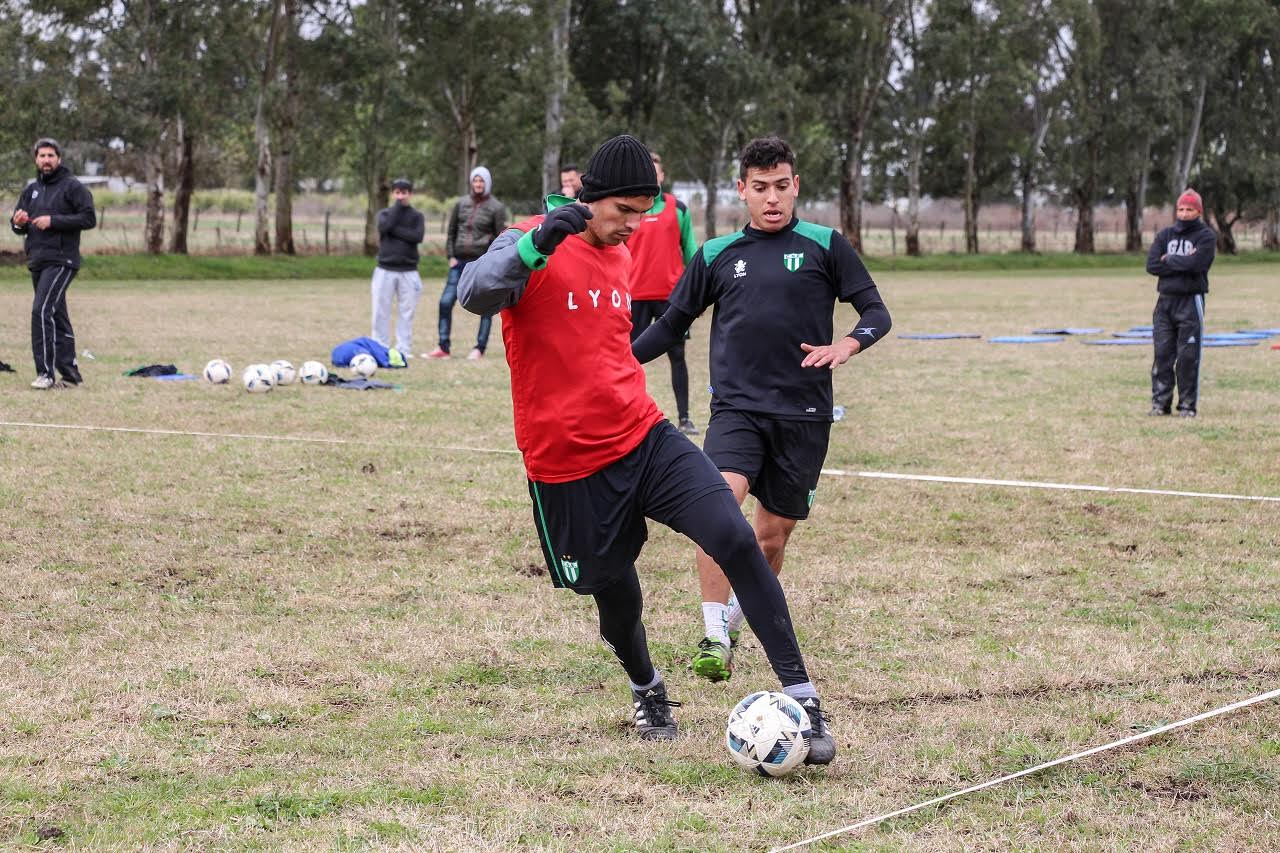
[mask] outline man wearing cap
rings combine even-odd
[[[378,257],[371,284],[372,304],[372,338],[384,347],[391,348],[392,300],[397,302],[395,329],[395,349],[406,358],[412,358],[412,329],[415,310],[423,287],[418,270],[419,258],[418,246],[424,238],[425,220],[424,215],[411,206],[412,183],[406,178],[396,178],[392,184],[393,205],[378,213],[377,221],[380,238]]]
[[[451,356],[451,331],[452,311],[457,299],[458,283],[467,264],[484,254],[494,240],[506,227],[506,207],[492,196],[492,176],[485,166],[478,166],[470,172],[470,194],[456,202],[449,218],[446,251],[450,268],[446,284],[439,303],[438,347],[425,357],[444,360]],[[468,355],[469,360],[481,360],[486,350],[491,330],[492,315],[480,317],[476,343]]]
[[[11,219],[13,233],[25,236],[25,250],[34,290],[32,314],[32,349],[37,376],[31,387],[42,390],[75,386],[82,382],[76,357],[76,343],[66,303],[66,292],[81,266],[80,232],[97,226],[92,194],[61,163],[61,147],[54,139],[42,138],[32,146],[38,177],[23,190]]]
[[[670,295],[685,266],[697,250],[690,216],[687,207],[671,194],[662,192],[643,219],[641,225],[626,243],[633,260],[631,276],[633,341],[652,323],[658,320],[667,309]],[[668,350],[672,386],[677,412],[677,428],[684,434],[696,434],[698,430],[691,420],[689,410],[689,383],[684,344],[682,340]],[[660,186],[665,179],[660,156],[652,151],[652,158]]]
[[[631,683],[635,725],[642,739],[672,740],[678,731],[665,683],[651,661],[642,616],[642,595],[635,564],[647,534],[646,518],[654,519],[691,538],[724,566],[783,689],[808,709],[810,721],[808,764],[829,764],[836,752],[816,691],[805,669],[783,593],[725,481],[707,457],[665,419],[646,390],[644,372],[630,351],[630,253],[624,245],[661,191],[649,151],[631,135],[607,140],[589,159],[577,203],[563,197],[548,198],[548,211],[505,231],[463,275],[460,290],[463,306],[478,314],[502,310],[504,343],[511,374],[516,439],[524,457],[535,525],[553,585],[594,596],[602,638],[619,659]]]
[[[1179,197],[1176,204],[1176,222],[1158,233],[1149,251],[1146,267],[1148,273],[1157,277],[1158,298],[1153,313],[1153,336],[1152,397],[1151,416],[1171,415],[1175,382],[1178,390],[1178,416],[1193,418],[1197,415],[1199,371],[1204,330],[1205,297],[1208,290],[1208,272],[1216,254],[1216,233],[1202,220],[1203,206],[1201,196],[1189,187]]]

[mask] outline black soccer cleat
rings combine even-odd
[[[803,762],[807,765],[825,765],[832,762],[836,754],[836,745],[827,725],[828,718],[821,708],[820,700],[814,696],[799,700],[800,705],[804,708],[810,719],[811,732],[808,738],[809,750]]]
[[[660,682],[656,685],[642,691],[633,690],[633,699],[635,726],[642,740],[674,740],[677,735],[677,723],[670,709],[674,707],[680,707],[682,703],[669,700],[664,682]]]
[[[1167,416],[1171,414],[1171,410],[1158,405],[1153,405],[1153,406],[1147,415],[1155,417],[1162,416]]]

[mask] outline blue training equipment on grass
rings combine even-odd
[[[1247,346],[1256,346],[1260,341],[1257,339],[1211,339],[1207,338],[1202,343],[1202,347],[1224,347]]]
[[[938,340],[961,339],[981,339],[981,334],[965,333],[951,333],[901,333],[897,336],[902,339],[917,340]]]
[[[1254,333],[1229,332],[1225,333],[1207,333],[1203,335],[1204,340],[1208,341],[1213,340],[1264,340],[1269,338],[1269,335]]]
[[[373,357],[380,368],[405,368],[407,364],[401,354],[397,351],[383,346],[374,339],[367,337],[359,337],[341,343],[334,347],[331,354],[331,362],[338,367],[349,366],[351,359],[360,352],[367,353]]]
[[[1064,338],[1057,336],[1034,335],[1030,336],[1010,336],[994,337],[989,339],[989,343],[1014,344],[1040,344],[1061,342]]]
[[[1103,332],[1102,328],[1060,327],[1054,328],[1035,329],[1032,334],[1039,335],[1060,335],[1071,336],[1097,334]]]
[[[1105,339],[1088,340],[1082,341],[1083,344],[1090,345],[1119,346],[1147,346],[1149,342],[1145,339],[1135,338],[1103,338]]]
[[[1238,330],[1239,333],[1246,334],[1251,334],[1264,335],[1269,337],[1280,335],[1280,328],[1265,328],[1261,329],[1244,329]]]
[[[1154,336],[1151,330],[1128,330],[1130,331],[1112,333],[1114,337],[1119,338],[1150,339]]]
[[[1136,326],[1131,326],[1129,331],[1144,331],[1149,332],[1153,331],[1153,325],[1138,325]]]
[[[163,375],[152,377],[153,378],[160,381],[187,381],[200,379],[201,378],[192,374],[177,374]]]

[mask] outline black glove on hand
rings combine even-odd
[[[587,220],[591,219],[593,214],[586,206],[575,203],[561,206],[549,212],[534,233],[531,239],[535,248],[543,255],[550,255],[560,243],[570,235],[582,232],[587,226]]]

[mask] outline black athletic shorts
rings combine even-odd
[[[618,461],[587,477],[564,483],[529,482],[535,524],[553,585],[585,594],[601,590],[634,569],[635,561],[647,537],[646,516],[663,523],[695,500],[712,491],[729,488],[718,470],[697,446],[680,433],[666,420],[654,426],[638,447]]]
[[[787,420],[756,413],[722,409],[713,411],[706,432],[703,449],[720,471],[740,474],[748,480],[751,493],[767,511],[784,518],[803,520],[809,515],[828,447],[831,424],[825,421]]]

